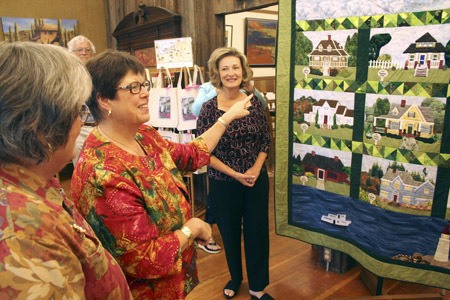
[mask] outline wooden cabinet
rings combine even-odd
[[[154,41],[157,40],[181,37],[181,17],[164,8],[150,6],[152,7],[143,7],[137,12],[130,13],[121,20],[112,34],[117,39],[117,50],[126,51],[134,55],[135,50],[150,48],[154,47]]]

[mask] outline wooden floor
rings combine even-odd
[[[274,228],[273,191],[273,178],[271,176],[270,221],[270,284],[266,289],[276,300],[293,300],[330,299],[334,300],[361,299],[443,299],[450,300],[450,291],[444,291],[437,288],[385,279],[383,287],[383,296],[374,297],[360,277],[362,269],[359,265],[342,274],[328,271],[318,263],[317,251],[312,249],[312,245],[290,238],[276,235]],[[223,287],[229,279],[224,250],[218,254],[209,254],[199,249],[197,264],[201,283],[188,295],[187,300],[224,299],[222,292]],[[244,272],[244,280],[238,293],[234,299],[238,300],[245,299],[250,299],[246,277]],[[62,184],[67,192],[70,187],[70,179],[62,179]],[[221,246],[222,242],[217,228],[214,226],[214,236]],[[418,297],[417,294],[425,294]]]

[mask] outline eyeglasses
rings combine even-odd
[[[120,89],[124,90],[128,90],[130,93],[134,94],[138,94],[142,91],[141,90],[143,86],[148,92],[150,89],[150,85],[151,87],[150,81],[147,80],[141,83],[139,82],[133,82],[126,86],[121,86],[116,89],[116,90]]]
[[[73,52],[76,53],[81,53],[83,52],[88,53],[92,53],[92,49],[90,48],[76,48],[78,49],[74,49]]]
[[[87,105],[85,104],[84,103],[78,113],[80,117],[82,122],[84,123],[88,120],[90,113],[90,111]]]

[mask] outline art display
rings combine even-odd
[[[193,61],[192,38],[188,37],[181,38],[177,38],[160,40],[154,40],[155,46],[157,69],[164,68],[170,68],[193,67]]]
[[[150,48],[139,49],[135,50],[133,54],[144,66],[145,67],[155,67],[156,65],[156,58],[155,47],[148,47]]]
[[[277,20],[258,19],[252,18],[246,18],[245,21],[246,26],[245,47],[245,53],[248,59],[249,65],[253,67],[274,66],[275,64],[276,41],[277,35]]]
[[[233,31],[233,26],[231,25],[225,25],[225,46],[228,47],[232,47]]]
[[[289,170],[277,166],[276,196],[277,232],[309,242],[345,252],[378,276],[426,284],[446,288],[450,288],[450,265],[447,252],[445,262],[437,244],[448,245],[448,231],[450,227],[450,111],[449,104],[450,56],[450,8],[448,3],[434,10],[421,6],[405,7],[403,1],[362,1],[361,5],[368,14],[355,16],[339,3],[332,0],[326,5],[335,5],[334,16],[318,19],[309,19],[318,13],[318,7],[297,6],[296,15],[280,16],[278,48],[282,45],[293,45],[277,53],[277,66],[277,98],[287,97],[289,104],[277,103],[277,115],[286,113],[289,118],[277,118],[276,135],[277,139],[276,152],[277,162],[289,164]],[[290,1],[280,1],[280,12],[289,11]],[[280,86],[279,82],[292,83]]]
[[[75,36],[78,35],[78,24],[77,20],[65,19],[54,19],[32,18],[21,18],[1,17],[1,21],[3,36],[4,40],[9,42],[18,41],[30,41],[45,44],[54,44],[67,47],[67,42]]]

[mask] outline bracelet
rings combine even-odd
[[[180,230],[186,237],[189,241],[192,237],[193,239],[193,235],[189,227],[188,227],[184,225]]]
[[[225,128],[228,128],[229,124],[221,117],[220,116],[217,120],[218,122],[222,124]]]

